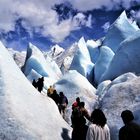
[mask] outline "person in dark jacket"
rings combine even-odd
[[[140,140],[140,125],[139,125],[133,121],[134,119],[133,113],[129,110],[126,110],[122,112],[121,115],[123,121],[125,125],[120,129],[119,134],[119,140]]]
[[[39,78],[37,82],[37,87],[39,92],[41,92],[43,90],[44,84],[44,77],[40,78]]]
[[[68,100],[66,96],[65,96],[63,92],[61,92],[59,93],[60,99],[60,101],[59,110],[63,117],[64,119],[65,117],[65,112],[68,104]]]
[[[37,87],[37,81],[36,83],[35,79],[33,79],[32,84],[36,89]]]
[[[84,140],[86,139],[86,135],[88,128],[88,126],[86,124],[86,119],[90,121],[90,116],[88,112],[85,107],[85,102],[80,102],[78,107],[73,108],[72,114],[71,117],[72,125],[73,129],[72,134],[72,140]]]
[[[55,91],[54,89],[53,94],[52,93],[50,97],[54,100],[57,105],[61,104],[60,103],[60,98],[56,90]]]

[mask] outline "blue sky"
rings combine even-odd
[[[95,0],[97,1],[89,0],[24,0],[24,2],[21,0],[0,0],[0,34],[1,40],[5,43],[7,47],[12,47],[19,50],[26,49],[28,42],[32,42],[33,43],[42,49],[45,50],[49,49],[50,46],[54,44],[59,44],[63,47],[69,47],[73,42],[78,40],[82,35],[87,39],[97,39],[104,36],[108,28],[120,14],[123,10],[127,10],[135,20],[140,21],[140,10],[139,6],[140,4],[140,0]]]

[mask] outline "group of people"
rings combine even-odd
[[[37,82],[35,79],[33,79],[32,84],[37,90],[38,88],[39,93],[40,92],[43,90],[44,82],[44,77],[40,77],[42,78],[38,78]]]
[[[63,117],[64,118],[65,118],[65,114],[66,108],[68,104],[68,99],[67,98],[62,91],[58,94],[56,90],[53,86],[50,86],[47,91],[47,95],[54,100],[57,105],[59,110]],[[37,82],[35,79],[33,79],[32,84],[37,90],[38,88],[39,93],[40,92],[43,90],[44,84],[44,77],[40,77],[42,78],[38,78]]]
[[[110,140],[110,130],[107,124],[107,120],[105,115],[101,109],[94,109],[90,116],[88,112],[85,108],[84,105],[85,105],[84,102],[80,102],[80,97],[76,98],[76,103],[75,101],[72,105],[72,113],[71,118],[73,130],[72,133],[72,140]],[[140,140],[140,125],[139,125],[132,120],[134,120],[134,116],[132,112],[129,110],[124,110],[121,114],[122,119],[124,123],[124,125],[119,131],[119,140]],[[90,124],[88,127],[86,121],[87,120],[88,120]]]
[[[67,98],[62,91],[60,93],[59,91],[59,95],[57,92],[55,88],[52,87],[54,86],[50,86],[47,91],[47,95],[54,100],[57,105],[60,112],[61,115],[62,113],[63,118],[65,118],[65,114],[66,108],[68,104],[68,99]]]
[[[72,105],[72,110],[71,119],[73,131],[72,132],[72,140],[110,140],[110,130],[107,124],[107,120],[105,115],[101,109],[94,109],[90,116],[89,114],[85,107],[85,103],[80,101],[80,99],[81,98],[77,97],[75,102]],[[129,110],[125,110],[121,113],[121,117],[124,123],[124,125],[119,131],[119,140],[140,140],[140,125],[134,122],[134,117],[133,113]],[[63,117],[64,118],[65,118],[65,114],[66,108],[68,104],[68,100],[66,96],[65,96],[63,92],[57,93],[56,89],[53,88],[53,86],[50,86],[47,91],[47,95],[54,100],[57,105],[59,110]],[[44,77],[40,78],[37,81],[33,80],[32,85],[36,88],[37,88],[39,92],[41,92],[43,88],[44,84],[43,85]],[[90,124],[88,127],[87,122],[87,120]]]

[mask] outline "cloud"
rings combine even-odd
[[[140,24],[140,10],[137,11],[131,10],[130,13],[133,18]]]
[[[65,37],[69,35],[70,31],[74,29],[71,26],[72,19],[65,20],[60,22],[58,14],[52,8],[55,4],[59,4],[63,1],[59,0],[42,0],[40,3],[40,0],[24,0],[24,2],[21,0],[1,0],[0,3],[0,31],[5,32],[14,31],[15,29],[15,24],[18,19],[22,19],[22,25],[30,34],[32,36],[33,31],[41,34],[46,37],[49,36],[55,41],[58,42],[62,41]]]
[[[135,1],[136,2],[140,4],[140,1],[138,0],[95,0],[97,1],[93,0],[68,0],[73,6],[74,8],[79,10],[80,11],[84,11],[96,9],[100,9],[104,7],[105,8],[108,10],[120,9],[118,8],[123,7],[127,9],[131,7],[132,3],[133,5]]]
[[[86,22],[86,26],[90,28],[92,27],[92,15],[90,15],[89,14],[88,19]]]
[[[55,42],[61,42],[69,35],[71,31],[79,29],[82,26],[92,27],[93,18],[90,14],[88,17],[82,13],[82,11],[85,11],[95,9],[99,9],[103,7],[106,7],[107,9],[111,9],[115,7],[119,7],[120,3],[123,1],[123,3],[122,3],[124,7],[129,7],[132,0],[101,0],[96,1],[92,0],[40,0],[24,0],[24,2],[21,0],[0,0],[0,31],[6,33],[10,31],[14,31],[16,22],[18,19],[22,19],[21,25],[27,30],[31,37],[32,37],[34,32],[36,32],[40,34],[45,37],[51,37],[51,39]],[[77,13],[73,18],[72,14],[69,19],[64,20],[60,21],[58,13],[54,10],[51,8],[56,4],[60,4],[67,1],[69,1],[73,6],[73,7],[81,12]]]
[[[87,26],[91,26],[91,17],[90,15],[87,19],[84,14],[80,13],[79,13],[73,17],[72,16],[68,19],[60,21],[59,20],[59,16],[56,11],[51,8],[56,4],[59,4],[65,1],[63,0],[42,0],[40,3],[40,0],[24,0],[24,4],[21,0],[1,0],[0,3],[0,30],[4,32],[14,31],[15,29],[15,24],[17,19],[22,19],[21,23],[24,28],[25,28],[32,38],[34,32],[38,33],[45,37],[49,37],[55,42],[61,42],[69,35],[71,31],[79,29],[81,25]]]
[[[104,30],[104,32],[108,32],[107,31],[110,26],[110,22],[106,22],[102,27]]]

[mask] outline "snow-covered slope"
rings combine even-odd
[[[88,81],[86,78],[76,71],[75,70],[71,70],[63,76],[56,84],[55,82],[55,86],[58,91],[63,91],[69,99],[70,104],[72,104],[72,102],[74,102],[77,96],[81,97],[81,99],[82,99],[89,104],[90,103],[94,103],[96,98],[95,94],[96,90]]]
[[[45,77],[49,77],[56,80],[60,78],[61,74],[61,72],[57,64],[48,57],[45,61],[45,58],[42,52],[35,46],[30,43],[28,48],[27,51],[26,59],[23,69],[24,74],[27,76],[31,73],[32,69],[38,73],[39,74]]]
[[[139,74],[140,72],[140,44],[140,31],[137,31],[137,32],[123,42],[121,44],[120,48],[116,53],[114,57],[111,62],[109,67],[101,79],[101,81],[107,80],[111,80],[117,77],[122,74],[126,73],[127,72],[133,72],[137,74]]]
[[[118,134],[120,127],[124,126],[120,116],[122,111],[127,109],[131,110],[134,114],[137,122],[140,123],[140,91],[140,77],[135,76],[134,74],[128,73],[126,74],[122,75],[113,81],[103,90],[103,94],[105,94],[105,95],[100,105],[101,105],[101,107],[105,113],[107,117],[108,121],[110,127],[112,140],[118,140]]]
[[[104,73],[107,69],[114,55],[113,51],[108,47],[106,46],[101,46],[99,49],[100,53],[99,51],[99,56],[96,63],[95,62],[94,69],[94,78],[96,79],[94,79],[96,83],[97,84],[98,84],[100,79]]]
[[[125,10],[118,18],[110,27],[105,37],[104,41],[104,45],[106,45],[111,48],[115,53],[119,47],[120,43],[128,37],[135,33],[138,30],[135,26],[134,28],[134,24],[131,24],[126,15],[126,14]]]
[[[92,74],[91,73],[92,70],[94,65],[91,61],[89,52],[87,48],[86,43],[83,37],[79,40],[78,45],[78,49],[74,56],[73,60],[70,67],[70,70],[76,70],[81,74],[86,77],[87,77]]]
[[[74,70],[69,71],[67,74],[66,74],[55,84],[55,88],[56,88],[58,92],[63,91],[66,96],[68,97],[69,101],[69,108],[70,110],[68,115],[69,115],[70,118],[71,108],[71,106],[74,101],[75,101],[76,97],[80,97],[82,102],[83,101],[84,101],[86,105],[86,108],[91,112],[93,108],[93,107],[97,100],[97,96],[95,94],[96,90],[89,82],[86,78],[76,71]]]
[[[25,77],[18,67],[17,66],[14,61],[5,48],[1,42],[0,44],[0,139],[3,140],[22,140],[60,140],[69,139],[68,133],[71,129],[63,119],[59,113],[58,109],[54,102],[49,98],[40,94],[39,93],[30,83]]]
[[[12,48],[8,48],[8,50],[12,56],[16,63],[20,68],[24,65],[26,56],[26,52],[24,51],[21,52],[13,50]]]

